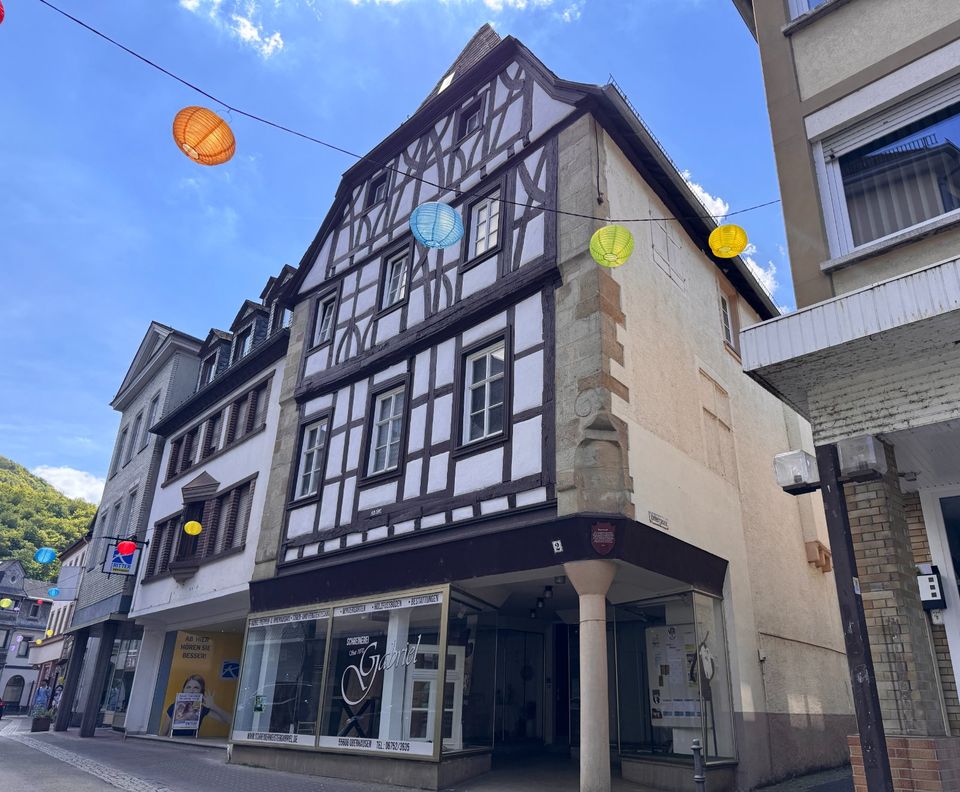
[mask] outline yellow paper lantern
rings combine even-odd
[[[634,242],[632,234],[623,226],[615,225],[608,225],[596,231],[593,235],[590,242],[590,252],[595,261],[602,266],[610,268],[618,267],[625,263],[632,253]]]
[[[46,634],[47,637],[52,637],[54,633],[55,632],[51,629],[47,629],[45,634]]]
[[[43,641],[39,638],[34,641],[34,642],[37,646],[42,645]]]
[[[173,136],[180,149],[190,158],[203,165],[216,165],[224,163],[231,159],[235,152],[236,145],[234,136],[228,124],[216,113],[206,108],[194,106],[183,108],[176,116],[173,123]]]
[[[748,238],[744,229],[734,224],[727,224],[716,227],[710,234],[708,240],[709,245],[715,256],[722,258],[732,258],[737,256],[747,248]]]
[[[9,598],[5,597],[5,598],[0,599],[0,608],[5,609],[9,609],[13,604],[13,600]]]
[[[182,527],[185,533],[191,536],[195,536],[199,535],[203,531],[201,523],[194,521],[189,521]]]

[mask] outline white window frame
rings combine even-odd
[[[795,19],[802,15],[811,11],[818,7],[829,0],[813,0],[812,4],[810,0],[789,0],[789,8],[791,15],[791,19]]]
[[[509,419],[507,408],[506,373],[508,362],[505,341],[501,340],[493,344],[470,354],[464,359],[464,386],[462,396],[462,445],[466,446],[504,433]],[[472,391],[482,387],[484,391],[484,433],[477,437],[470,438]],[[503,424],[499,430],[491,431],[489,426],[492,409],[496,405],[490,404],[490,384],[497,379],[503,380],[503,401],[500,405],[503,409]],[[473,371],[473,363],[480,358],[493,357],[498,350],[503,355],[503,371],[499,374],[491,376],[489,362],[486,367],[486,375],[484,379],[476,382],[472,381]]]
[[[468,260],[483,255],[496,248],[500,244],[501,218],[501,190],[499,187],[471,206],[470,235],[468,254]],[[495,220],[496,228],[491,230]]]
[[[301,435],[301,445],[297,471],[295,500],[315,495],[319,490],[321,479],[324,450],[327,440],[328,422],[326,417],[304,426]],[[307,438],[313,429],[317,429],[317,443],[311,446],[307,446]],[[304,477],[308,477],[309,484],[307,490],[304,490]],[[313,455],[309,463],[309,470],[307,459]]]
[[[721,290],[719,297],[720,309],[721,326],[723,337],[726,343],[731,346],[735,346],[735,340],[733,334],[733,325],[732,308],[729,297]]]
[[[198,380],[198,389],[203,387],[211,382],[215,379],[217,370],[217,365],[219,353],[219,348],[212,353],[208,355],[201,361],[200,374]],[[209,375],[205,380],[203,375],[205,366],[212,358],[212,365],[210,369]]]
[[[313,346],[315,347],[332,340],[335,322],[336,304],[336,295],[334,294],[318,299],[316,322],[314,331]]]
[[[406,298],[407,287],[409,250],[405,249],[396,253],[388,258],[384,270],[384,286],[381,304],[381,310],[385,310],[398,304]]]
[[[445,686],[438,686],[438,668],[426,669],[416,667],[415,663],[407,666],[404,707],[403,739],[421,742],[431,742],[434,736],[437,697],[443,698]],[[446,668],[445,673],[446,682],[454,684],[454,701],[450,710],[452,717],[451,737],[442,739],[443,747],[448,750],[462,750],[462,718],[465,652],[465,647],[449,646],[446,651],[447,656],[454,656],[454,668]],[[428,696],[426,738],[414,738],[410,736],[412,724],[414,682],[427,682],[430,691]],[[439,664],[439,647],[435,645],[421,646],[417,657],[436,656]],[[441,708],[442,713],[448,712],[447,708]]]
[[[232,363],[236,363],[251,352],[254,332],[254,325],[250,324],[238,331],[235,336],[233,347]],[[241,340],[245,333],[247,338]]]
[[[386,200],[389,183],[389,173],[382,173],[370,180],[365,208],[370,208]]]
[[[406,401],[406,388],[404,384],[378,394],[373,402],[367,470],[367,475],[372,476],[394,471],[399,468],[403,453],[403,426]],[[384,425],[389,426],[385,445],[378,444],[379,429]],[[377,451],[380,447],[385,449],[383,467],[376,467]],[[395,464],[390,465],[390,446],[397,445],[397,460]],[[397,425],[397,437],[393,439],[392,427]],[[389,403],[389,413],[384,413],[384,406]]]
[[[831,257],[835,258],[877,245],[926,226],[942,222],[944,218],[960,217],[960,209],[945,213],[864,243],[858,246],[854,243],[840,166],[840,157],[871,142],[960,101],[960,78],[955,78],[896,104],[877,114],[813,143],[814,162],[820,190],[825,224]]]
[[[463,140],[468,137],[481,128],[482,124],[483,104],[483,98],[473,100],[466,105],[465,110],[469,110],[469,113],[464,113],[459,122],[458,140]],[[471,127],[471,120],[476,119],[476,125]]]

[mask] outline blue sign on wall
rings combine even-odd
[[[236,679],[239,677],[240,669],[240,661],[228,660],[222,662],[220,678],[225,679]]]

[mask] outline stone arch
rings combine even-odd
[[[24,678],[20,675],[14,675],[8,679],[3,694],[2,699],[5,703],[9,703],[15,705],[19,705],[22,697],[25,684]]]

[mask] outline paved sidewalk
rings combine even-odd
[[[853,792],[852,770],[848,766],[804,776],[759,789],[757,792]]]

